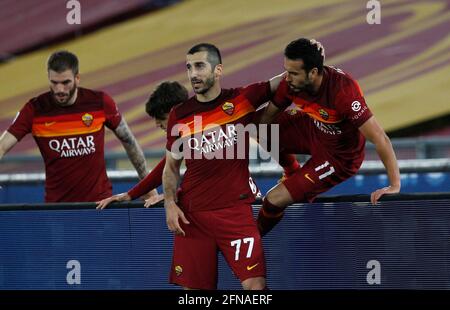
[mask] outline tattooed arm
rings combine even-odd
[[[123,145],[126,151],[129,158],[136,170],[140,179],[142,179],[147,175],[146,161],[142,150],[128,126],[125,120],[123,118],[118,126],[114,131],[115,135],[116,135]]]

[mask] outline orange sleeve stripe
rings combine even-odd
[[[319,113],[319,109],[323,108],[319,105],[315,103],[311,103],[303,100],[299,98],[295,98],[294,100],[294,104],[300,108],[302,113],[306,113],[313,118],[318,120],[324,123],[338,123],[342,121],[342,117],[338,114],[338,112],[334,110],[328,109],[326,111],[328,114],[328,118],[326,119]]]
[[[76,135],[96,132],[102,129],[105,120],[104,116],[103,118],[95,118],[89,127],[83,124],[79,118],[77,121],[55,122],[37,123],[33,124],[32,128],[32,132],[33,136],[40,137],[50,137],[63,136]]]

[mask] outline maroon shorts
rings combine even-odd
[[[280,126],[280,134],[279,139],[280,147],[280,151],[287,153],[298,154],[308,154],[312,157],[303,165],[299,171],[285,180],[283,182],[295,202],[312,202],[316,196],[328,190],[356,174],[364,158],[364,146],[357,143],[349,149],[353,150],[343,157],[342,152],[337,152],[324,141],[312,119],[304,113],[299,113],[292,115],[285,112],[277,119]],[[356,135],[353,139],[359,141]]]
[[[330,189],[336,185],[344,181],[353,175],[346,172],[340,171],[340,168],[335,166],[331,163],[329,158],[323,157],[313,156],[294,174],[283,181],[283,183],[289,192],[295,203],[296,202],[312,202],[316,196]]]
[[[181,224],[186,236],[174,236],[173,259],[170,274],[170,283],[174,283],[184,287],[199,289],[216,289],[218,274],[218,251],[221,251],[231,269],[241,282],[247,279],[255,277],[265,277],[266,273],[265,261],[261,238],[254,219],[251,205],[241,203],[234,207],[189,213],[184,213],[190,224]]]

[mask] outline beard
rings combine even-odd
[[[191,79],[191,84],[193,89],[196,94],[200,94],[202,95],[209,91],[209,88],[210,90],[213,85],[214,87],[215,81],[214,76],[212,76],[203,81],[198,79]],[[199,83],[203,86],[201,87],[197,87],[199,86],[194,84]]]
[[[302,85],[296,86],[295,86],[289,83],[288,85],[289,85],[290,90],[294,93],[298,93],[304,91],[310,93],[314,92],[313,91],[313,85],[311,81],[309,80],[305,80]]]
[[[77,85],[74,85],[72,89],[68,92],[60,92],[56,93],[51,89],[50,88],[53,98],[53,99],[57,105],[62,106],[67,106],[73,97],[77,88]]]

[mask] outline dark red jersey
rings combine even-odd
[[[229,89],[222,89],[220,96],[211,102],[200,102],[193,97],[181,104],[174,107],[169,116],[167,134],[167,150],[175,154],[183,147],[182,153],[185,159],[186,169],[179,194],[179,203],[184,210],[191,211],[207,210],[232,207],[238,202],[253,202],[257,189],[250,177],[248,166],[248,135],[240,135],[240,128],[251,123],[255,110],[270,99],[270,82],[265,82],[251,85],[245,88]]]
[[[45,190],[45,202],[79,202],[96,201],[111,196],[113,187],[107,177],[104,156],[104,131],[105,126],[113,130],[120,124],[121,116],[114,101],[105,93],[78,87],[78,94],[75,102],[72,106],[62,107],[54,102],[50,92],[45,93],[29,101],[21,110],[8,131],[20,141],[28,132],[33,135],[44,160],[46,173]]]
[[[292,139],[302,139],[303,134],[311,137],[311,153],[325,153],[332,154],[337,162],[356,161],[362,161],[364,154],[365,137],[357,129],[373,115],[366,103],[359,85],[353,78],[341,70],[333,67],[324,66],[322,83],[317,93],[313,95],[303,91],[296,93],[292,92],[285,80],[281,81],[273,100],[278,107],[284,109],[293,103],[296,107],[291,113],[302,113],[309,116],[312,126],[305,126],[302,132],[297,132],[297,136],[292,136]],[[280,119],[280,130],[283,130],[283,115]]]

